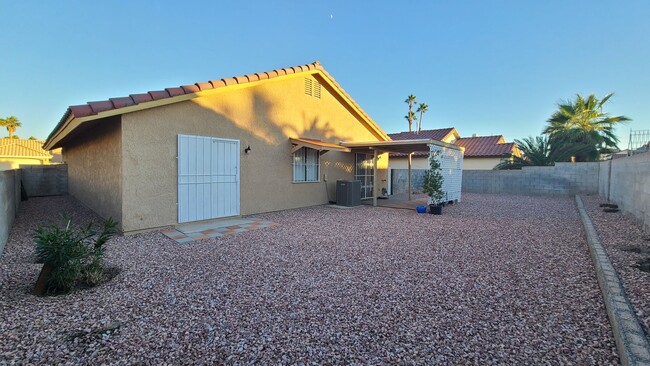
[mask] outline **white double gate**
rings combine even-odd
[[[234,140],[200,136],[178,135],[178,223],[240,215],[240,173],[239,169],[240,157],[240,140]]]

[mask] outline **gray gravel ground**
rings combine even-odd
[[[599,207],[599,203],[606,203],[607,201],[597,196],[581,196],[590,217],[596,228],[602,243],[606,250],[622,282],[626,292],[635,309],[638,318],[649,340],[650,340],[650,273],[641,271],[637,266],[640,261],[650,259],[650,234],[644,233],[641,225],[636,219],[620,212],[616,213],[606,213]],[[640,249],[641,254],[635,250]]]
[[[280,225],[271,228],[179,245],[158,232],[115,238],[108,245],[107,262],[122,269],[118,276],[102,287],[53,298],[36,298],[29,294],[41,266],[33,263],[32,232],[35,224],[52,220],[61,209],[74,213],[80,223],[98,218],[68,197],[31,199],[23,204],[0,264],[0,363],[66,364],[164,364],[240,364],[506,364],[597,365],[619,364],[615,346],[573,198],[544,198],[465,194],[462,203],[446,208],[443,216],[419,215],[413,211],[373,208],[337,209],[323,206],[258,215]]]

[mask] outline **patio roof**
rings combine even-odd
[[[403,153],[407,154],[415,152],[426,152],[430,151],[430,145],[434,145],[463,151],[463,148],[452,144],[430,139],[416,139],[412,140],[377,141],[355,142],[341,142],[340,144],[345,147],[352,149],[356,151],[363,150],[377,150],[385,152]]]
[[[314,149],[321,152],[321,154],[328,152],[326,151],[334,150],[346,152],[350,152],[349,148],[331,143],[325,142],[318,140],[309,139],[303,138],[289,138],[290,142],[295,145],[291,151],[291,155],[300,149],[300,148],[305,147],[309,148]]]

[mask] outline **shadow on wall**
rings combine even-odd
[[[271,185],[264,186],[265,183],[273,179],[272,175],[278,175],[279,171],[268,166],[280,162],[280,168],[289,173],[293,162],[290,152],[292,148],[289,138],[302,137],[334,143],[341,141],[354,141],[354,128],[349,127],[350,122],[354,117],[350,116],[344,120],[331,119],[342,110],[333,113],[298,103],[292,105],[287,99],[253,90],[249,93],[242,93],[232,98],[227,97],[220,100],[213,98],[200,98],[192,101],[197,105],[214,116],[207,119],[213,123],[230,124],[232,128],[224,127],[224,136],[211,136],[241,140],[242,162],[247,160],[246,167],[242,166],[242,181],[247,180],[259,185],[259,189],[264,191],[267,196],[282,194],[279,189]],[[334,179],[349,179],[354,171],[354,155],[337,152],[327,152],[322,155],[320,179],[327,173],[327,192],[330,197],[335,193]],[[244,148],[251,146],[251,153],[245,153]],[[307,187],[293,187],[303,191]],[[368,136],[355,138],[367,140]],[[275,160],[270,156],[280,157]],[[320,193],[326,196],[323,189]],[[261,170],[265,174],[257,174]],[[292,175],[288,175],[289,183]],[[279,179],[286,179],[282,175]]]
[[[275,103],[260,92],[253,92],[247,102],[248,106],[241,108],[245,101],[239,100],[232,102],[225,100],[223,105],[210,105],[210,98],[200,98],[192,101],[196,104],[228,121],[234,126],[246,132],[260,143],[265,143],[272,146],[287,142],[290,137],[303,137],[324,140],[334,142],[352,140],[352,136],[344,134],[342,130],[337,131],[332,122],[325,120],[322,115],[309,116],[305,108],[300,109],[300,116],[282,116],[290,113],[288,106]],[[294,108],[299,106],[290,106]]]

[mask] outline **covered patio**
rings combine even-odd
[[[443,148],[460,149],[457,146],[436,140],[428,139],[418,139],[416,140],[382,141],[360,142],[341,142],[340,145],[350,150],[350,152],[357,153],[372,154],[373,174],[373,182],[377,182],[377,159],[379,154],[386,153],[400,153],[408,155],[408,193],[404,195],[396,195],[392,196],[388,199],[379,199],[378,185],[374,183],[373,188],[372,200],[365,200],[361,203],[370,205],[370,201],[375,206],[410,209],[412,209],[419,205],[426,205],[428,202],[428,197],[422,194],[414,195],[412,193],[411,171],[412,165],[412,155],[416,152],[429,152],[432,146],[437,146]]]

